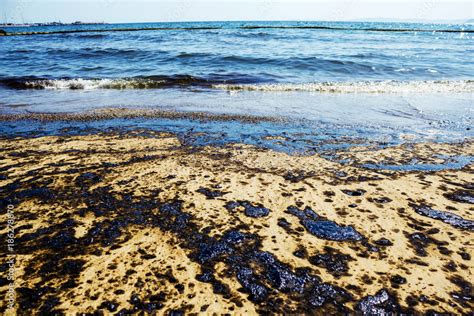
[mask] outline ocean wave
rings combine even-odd
[[[15,81],[11,80],[5,84],[7,87],[22,90],[32,89],[59,90],[85,90],[108,89],[145,89],[162,88],[173,85],[173,84],[170,80],[165,78],[161,80],[157,79],[148,79],[144,78],[136,79],[88,79],[77,78],[73,79],[39,79],[20,81],[22,80]],[[181,80],[175,80],[174,85],[184,84],[188,84],[193,80],[184,78]]]
[[[24,90],[33,89],[56,90],[83,90],[114,89],[118,90],[131,89],[153,89],[199,87],[210,89],[233,91],[290,92],[352,93],[449,93],[474,93],[474,80],[432,81],[372,81],[338,82],[287,83],[277,83],[255,76],[236,74],[213,74],[206,77],[200,77],[188,75],[160,76],[154,76],[127,78],[104,78],[100,79],[68,78],[54,79],[31,77],[0,79],[0,84],[11,89]]]
[[[285,26],[265,25],[236,26],[234,29],[247,30],[255,30],[270,29],[285,30],[289,29],[312,30],[343,31],[355,31],[378,32],[415,32],[419,33],[423,32],[434,33],[474,33],[474,30],[470,28],[465,29],[443,28],[436,29],[422,28],[404,28],[364,27],[339,27],[315,25],[289,25]],[[110,27],[112,28],[90,29],[68,29],[52,31],[18,32],[8,32],[0,35],[13,36],[41,35],[62,34],[112,32],[124,32],[147,31],[190,31],[227,30],[227,28],[220,26],[202,26],[200,27],[140,27],[120,28]]]
[[[373,62],[370,60],[360,60],[354,61],[345,59],[327,58],[315,56],[280,57],[241,56],[235,55],[215,55],[210,57],[209,62],[215,65],[221,65],[225,66],[230,64],[234,65],[269,66],[295,70],[311,71],[313,72],[330,71],[336,73],[350,74],[385,73],[396,70],[393,66]]]
[[[106,34],[97,34],[91,33],[93,34],[81,34],[77,36],[77,38],[82,39],[103,39],[108,37],[108,35]]]
[[[474,92],[474,80],[458,80],[454,81],[407,81],[403,82],[399,81],[370,81],[348,82],[323,82],[291,84],[219,84],[211,86],[216,89],[221,89],[231,91],[251,91],[274,92],[296,92],[300,91],[307,92],[340,93],[433,93],[470,93]]]
[[[248,75],[234,74],[213,74],[208,77],[200,77],[188,75],[158,76],[152,76],[128,78],[102,78],[98,79],[78,78],[64,78],[56,79],[32,77],[6,78],[0,80],[0,84],[11,89],[24,90],[32,89],[59,90],[85,90],[108,89],[154,89],[180,87],[190,87],[194,86],[207,87],[212,87],[212,85],[227,84],[244,84],[260,82],[260,78]]]
[[[107,56],[106,57],[112,56],[117,57],[117,56],[132,57],[139,56],[142,54],[147,52],[139,49],[133,48],[124,48],[120,49],[116,48],[105,48],[97,46],[87,47],[77,49],[75,48],[48,48],[45,50],[47,54],[51,54],[60,55],[65,58],[68,57],[80,57],[82,58],[97,57]]]
[[[262,38],[275,37],[276,35],[277,34],[272,34],[265,32],[239,32],[232,35],[236,37],[247,38]]]
[[[187,59],[188,58],[205,58],[214,56],[213,54],[207,53],[201,53],[195,52],[197,53],[187,52],[182,52],[175,56],[177,58]]]

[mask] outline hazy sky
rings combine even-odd
[[[133,22],[188,21],[258,20],[321,20],[330,21],[372,19],[395,19],[418,20],[465,20],[474,18],[474,1],[458,0],[345,0],[222,0],[218,1],[206,0],[54,0],[0,0],[0,20],[14,23],[55,21],[70,22],[76,21]]]

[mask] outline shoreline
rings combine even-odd
[[[344,164],[351,161],[349,157],[353,152],[364,151],[389,150],[400,147],[406,149],[425,144],[431,144],[451,146],[471,146],[474,141],[469,133],[451,136],[448,133],[434,137],[424,133],[393,128],[373,133],[374,127],[356,130],[355,126],[318,122],[298,118],[262,116],[189,111],[121,108],[103,108],[101,109],[81,112],[0,114],[0,122],[6,123],[0,130],[0,139],[7,139],[55,136],[86,136],[111,133],[152,135],[156,133],[168,133],[176,136],[183,143],[198,148],[208,146],[222,147],[239,143],[284,153],[294,156],[305,156],[320,155],[329,160]],[[428,170],[458,169],[470,164],[474,159],[473,154],[450,157],[439,152],[426,155],[418,161],[415,156],[410,161],[406,159],[404,165],[393,165],[390,159],[378,164],[369,160],[364,163],[365,168],[393,170]],[[392,150],[389,156],[398,156],[396,150]]]

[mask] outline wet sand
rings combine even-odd
[[[141,118],[142,119],[187,119],[213,121],[237,121],[249,123],[264,122],[284,122],[289,120],[283,117],[273,116],[275,117],[234,114],[221,114],[205,112],[190,112],[150,109],[107,108],[102,108],[94,110],[78,112],[52,113],[35,113],[9,114],[0,114],[0,122],[13,122],[29,120],[39,122],[54,122],[58,121],[67,122],[85,122],[107,120],[116,118],[125,119]]]
[[[474,143],[443,144],[425,143],[378,149],[361,147],[334,153],[331,160],[318,155],[297,156],[241,144],[232,144],[222,147],[187,147],[175,135],[150,131],[146,135],[138,131],[123,133],[99,133],[94,135],[6,139],[0,140],[0,202],[3,210],[9,203],[14,205],[16,219],[17,313],[39,313],[145,312],[150,313],[227,313],[246,314],[269,313],[401,313],[469,313],[473,311],[472,264],[474,223],[473,164],[440,171],[410,171],[363,168],[369,165],[401,166],[413,161],[429,164],[442,164],[443,157],[473,155]],[[5,296],[7,284],[2,278],[0,293]],[[2,226],[2,240],[6,240],[6,228]],[[7,216],[2,212],[2,224]]]

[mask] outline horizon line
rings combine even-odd
[[[55,21],[37,22],[1,22],[0,25],[5,25],[9,24],[14,25],[23,25],[46,24],[50,23],[73,24],[79,22],[83,24],[133,24],[156,23],[214,23],[237,22],[324,22],[335,23],[339,22],[374,23],[411,23],[424,24],[429,23],[438,24],[453,23],[460,24],[469,22],[474,20],[473,18],[464,19],[442,20],[418,19],[376,18],[360,18],[362,19],[339,20],[323,20],[319,19],[311,20],[286,19],[272,20],[243,20],[239,19],[231,20],[193,20],[171,21],[136,21],[130,22],[122,21],[118,22],[96,21],[85,21],[77,20],[70,22]]]

